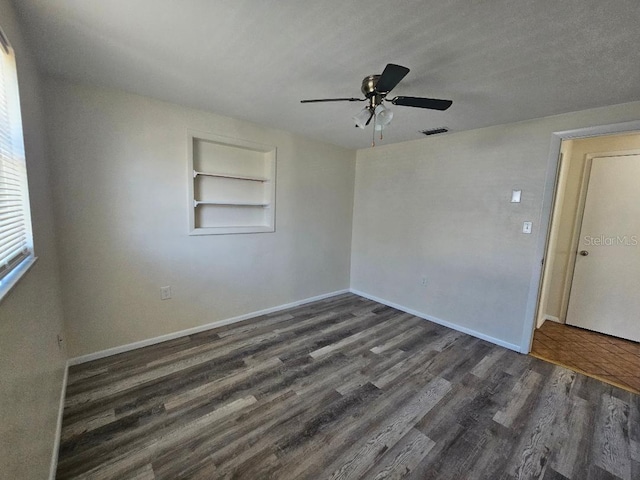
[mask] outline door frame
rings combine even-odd
[[[531,275],[529,291],[525,313],[525,321],[521,343],[520,352],[526,354],[530,352],[537,320],[540,301],[544,261],[548,247],[553,205],[557,190],[558,170],[562,141],[566,140],[601,136],[626,133],[640,132],[640,120],[628,122],[553,132],[551,137],[542,202],[542,207],[538,221],[540,228],[538,232]]]

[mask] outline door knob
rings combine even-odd
[[[588,256],[589,254],[589,252],[585,250],[583,250],[578,253],[582,256]]]

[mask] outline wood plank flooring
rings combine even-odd
[[[547,320],[541,327],[535,330],[531,354],[539,358],[564,366],[640,395],[640,343],[618,338],[584,329]]]
[[[351,294],[347,294],[232,325],[70,368],[57,475],[58,479],[401,479],[540,479],[545,480],[640,479],[640,397],[561,367],[505,349]]]

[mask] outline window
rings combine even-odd
[[[0,29],[0,199],[0,299],[15,282],[19,273],[27,268],[28,260],[33,258],[33,250],[27,179],[16,67],[14,52]]]

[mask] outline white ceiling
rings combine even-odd
[[[15,5],[23,20],[41,68],[48,73],[81,82],[113,87],[290,131],[346,147],[359,148],[370,145],[372,131],[354,128],[351,118],[361,107],[359,103],[299,104],[302,98],[359,96],[362,77],[381,72],[388,62],[412,68],[409,74],[392,94],[452,99],[455,104],[446,112],[395,106],[392,126],[385,131],[384,144],[420,138],[419,130],[442,126],[457,131],[524,120],[594,107],[640,100],[640,2],[636,0],[395,0],[322,0],[318,1],[284,0],[15,0]]]

